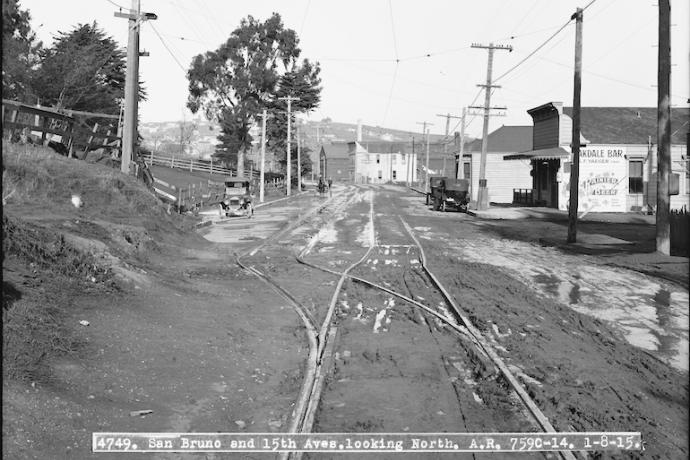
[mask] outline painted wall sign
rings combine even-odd
[[[580,149],[580,157],[578,207],[578,212],[626,212],[626,202],[628,191],[628,162],[626,156],[626,148],[617,146],[592,146]],[[569,197],[569,174],[564,174],[564,180],[560,185],[562,198],[559,202],[561,208],[566,209]]]

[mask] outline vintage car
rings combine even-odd
[[[469,181],[466,179],[456,179],[444,178],[439,188],[438,197],[434,196],[434,209],[436,210],[445,211],[449,209],[456,209],[459,211],[466,212],[468,207],[469,199]]]
[[[225,190],[223,198],[220,203],[221,213],[225,213],[227,217],[238,216],[244,216],[251,217],[253,214],[253,209],[252,198],[250,192],[250,180],[242,177],[229,177],[224,180]]]

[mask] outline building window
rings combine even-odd
[[[471,168],[471,164],[469,163],[463,163],[463,178],[466,179],[470,179]]]
[[[643,185],[643,161],[635,160],[629,162],[629,194],[640,194],[644,192]]]
[[[378,179],[382,179],[382,172],[380,169],[378,172]]]
[[[392,173],[392,179],[395,180],[397,179],[397,174],[395,170],[393,170]]]

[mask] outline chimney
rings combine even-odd
[[[361,119],[358,119],[357,121],[357,125],[356,138],[357,142],[361,143],[362,141],[362,128]]]

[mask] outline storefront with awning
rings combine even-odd
[[[579,212],[610,212],[653,211],[656,204],[656,108],[606,107],[582,107],[581,112],[581,127],[579,165],[578,208]],[[570,189],[572,120],[569,115],[572,110],[557,102],[552,102],[527,110],[533,120],[533,150],[506,155],[503,160],[531,162],[532,189],[516,191],[514,202],[568,210]],[[683,139],[682,129],[689,124],[690,110],[673,108],[671,115],[673,129],[671,151],[672,167],[670,181],[672,209],[679,209],[690,204],[690,171],[687,160],[687,139]]]
[[[531,191],[518,192],[520,196],[515,198],[525,204],[558,208],[559,206],[559,183],[561,178],[559,172],[562,166],[562,162],[566,162],[570,161],[571,152],[562,147],[551,147],[513,154],[504,156],[504,160],[517,160],[530,161],[531,165],[532,187]]]

